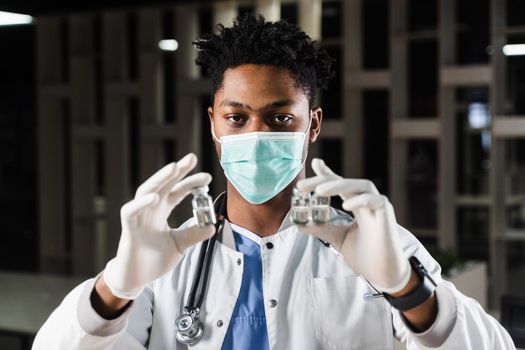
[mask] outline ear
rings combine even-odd
[[[213,107],[211,106],[209,106],[207,110],[209,118],[210,128],[210,133],[212,133],[215,131],[211,129],[214,128],[214,124]]]
[[[309,139],[310,143],[312,143],[316,142],[318,136],[321,130],[321,126],[323,115],[322,109],[319,107],[315,107],[310,111],[311,115],[311,119],[310,132]]]
[[[209,106],[207,110],[209,118],[210,124],[211,126],[213,122],[213,107],[211,106]]]

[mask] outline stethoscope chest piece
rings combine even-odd
[[[183,314],[179,315],[175,321],[176,335],[177,340],[184,344],[189,345],[194,345],[202,338],[203,334],[203,327],[202,323],[198,320],[199,309],[189,311],[185,310]]]

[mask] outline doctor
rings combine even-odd
[[[137,189],[134,199],[124,205],[121,210],[122,234],[116,255],[99,275],[83,283],[70,292],[41,328],[34,342],[34,349],[329,349],[393,349],[393,336],[406,343],[409,349],[515,349],[506,331],[473,300],[463,295],[450,283],[441,279],[439,266],[414,236],[398,225],[390,202],[367,180],[340,178],[321,159],[313,159],[311,165],[316,176],[305,179],[305,163],[309,144],[315,142],[321,130],[322,108],[312,106],[316,88],[325,88],[332,75],[332,59],[296,26],[281,21],[273,23],[249,15],[239,18],[231,28],[220,27],[219,34],[206,36],[195,43],[198,50],[197,64],[207,68],[213,81],[213,105],[208,109],[211,133],[227,179],[227,216],[222,233],[215,243],[210,275],[200,313],[204,337],[189,348],[175,337],[175,320],[182,312],[190,290],[199,256],[198,243],[215,235],[214,225],[199,229],[192,218],[176,230],[168,226],[167,218],[193,187],[208,185],[212,179],[207,173],[190,174],[198,159],[192,154],[162,168]],[[344,210],[354,213],[354,220],[346,226],[324,225],[293,226],[288,218],[293,187],[327,196],[341,196]]]

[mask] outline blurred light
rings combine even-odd
[[[174,39],[164,39],[166,40],[161,40],[159,43],[159,47],[161,50],[168,51],[176,51],[178,48],[178,42]]]
[[[487,151],[490,149],[491,145],[491,135],[490,130],[486,129],[481,132],[481,145],[484,150]],[[482,166],[486,169],[490,168],[489,167],[489,164],[487,159],[485,159],[482,164]]]
[[[490,121],[491,117],[486,103],[477,102],[469,103],[468,110],[468,118],[469,126],[473,129],[482,129],[486,128],[490,126]]]
[[[525,44],[508,44],[510,45],[506,45],[503,47],[503,51],[504,55],[508,56],[512,56],[525,55]]]
[[[20,25],[31,24],[33,23],[33,17],[28,15],[19,14],[15,13],[7,12],[0,11],[0,26]]]

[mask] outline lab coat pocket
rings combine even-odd
[[[314,322],[316,337],[324,349],[393,349],[393,342],[391,316],[390,309],[384,299],[380,298],[365,302],[363,295],[372,289],[357,275],[341,277],[315,277],[310,279],[310,293],[312,301]]]

